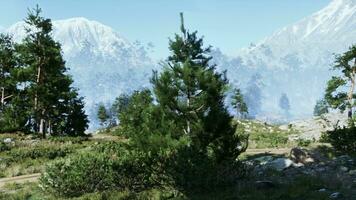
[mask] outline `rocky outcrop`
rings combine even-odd
[[[298,131],[301,134],[296,134],[290,135],[289,139],[292,140],[296,140],[300,139],[307,140],[319,140],[323,132],[324,132],[335,129],[335,127],[340,127],[347,126],[347,115],[345,112],[344,114],[340,113],[329,113],[318,117],[314,117],[311,119],[303,120],[299,120],[291,122],[288,124],[283,125],[279,127],[280,129],[285,130],[293,129]]]

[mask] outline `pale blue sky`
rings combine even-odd
[[[168,51],[167,49],[168,37],[172,37],[173,33],[177,32],[179,28],[179,12],[183,11],[185,15],[186,25],[190,30],[197,30],[200,34],[205,36],[206,43],[220,48],[221,50],[229,55],[233,55],[239,48],[247,46],[252,42],[256,42],[271,34],[277,29],[297,21],[306,16],[314,12],[319,10],[328,4],[331,0],[99,0],[62,0],[58,1],[46,0],[0,0],[0,27],[7,27],[14,23],[23,19],[26,17],[27,8],[33,7],[38,3],[43,10],[45,16],[54,20],[75,17],[85,17],[92,20],[95,20],[112,27],[130,41],[139,40],[146,43],[151,41],[155,46],[155,57],[162,57],[167,55]]]

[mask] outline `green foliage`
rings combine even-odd
[[[152,80],[154,93],[157,100],[157,105],[168,123],[174,122],[176,126],[168,126],[174,129],[165,131],[179,137],[186,135],[190,138],[191,144],[198,151],[206,153],[209,147],[220,160],[227,159],[236,159],[240,152],[236,149],[236,145],[239,141],[238,137],[234,137],[235,129],[231,124],[232,119],[224,105],[224,93],[228,83],[225,74],[216,72],[215,65],[209,64],[212,58],[207,55],[210,53],[210,47],[203,47],[203,39],[198,37],[196,32],[190,32],[185,29],[184,24],[181,25],[181,35],[176,34],[174,40],[170,40],[169,47],[171,54],[168,58],[161,73],[154,73]]]
[[[5,35],[0,35],[0,87],[4,94],[6,101],[0,105],[0,131],[3,132],[7,131],[12,132],[18,131],[31,132],[41,132],[44,138],[47,133],[61,135],[67,134],[71,136],[82,135],[87,127],[88,121],[83,109],[83,99],[79,97],[77,91],[71,86],[73,82],[72,78],[67,74],[68,70],[65,65],[60,44],[53,39],[51,34],[52,30],[52,25],[51,20],[40,16],[41,10],[37,6],[34,10],[30,10],[26,19],[26,36],[23,41],[19,44],[14,45],[10,37]]]
[[[244,100],[243,94],[242,94],[240,89],[235,89],[233,94],[232,99],[231,105],[235,108],[237,113],[240,118],[246,118],[246,116],[248,113],[248,109],[247,105]]]
[[[323,100],[318,100],[314,108],[314,113],[313,111],[314,116],[320,116],[329,112],[329,106],[326,100],[322,99]]]
[[[342,128],[338,128],[332,131],[328,131],[326,132],[322,135],[322,139],[324,142],[328,142],[337,150],[348,153],[352,153],[356,151],[356,127],[351,127],[349,128],[346,127]]]
[[[98,118],[102,126],[105,126],[107,122],[107,121],[109,118],[109,116],[105,107],[103,104],[100,104],[98,108],[97,114],[97,118]]]
[[[325,94],[325,99],[332,108],[336,108],[342,111],[348,110],[348,115],[349,119],[352,119],[353,112],[353,108],[356,106],[355,102],[356,96],[355,92],[356,76],[356,45],[352,45],[348,51],[341,55],[336,56],[335,64],[333,69],[342,72],[340,77],[333,76],[331,80],[328,82]]]
[[[73,152],[74,151],[73,147],[71,147],[64,145],[55,146],[49,145],[35,145],[37,146],[29,147],[21,147],[14,149],[7,154],[12,158],[14,162],[23,160],[24,159],[29,158],[34,159],[43,158],[54,159],[59,157],[63,157]]]
[[[120,118],[120,114],[124,112],[127,108],[129,104],[130,100],[130,95],[129,95],[125,93],[123,94],[122,94],[118,97],[115,100],[112,106],[112,109],[114,113],[118,119]]]
[[[302,139],[298,139],[297,142],[299,147],[307,147],[313,142],[310,140]]]
[[[11,150],[11,145],[6,143],[1,140],[0,141],[0,152],[7,151]]]
[[[40,179],[41,187],[46,190],[58,195],[70,197],[79,196],[87,193],[101,191],[109,189],[113,187],[114,180],[114,176],[112,168],[112,161],[108,155],[106,155],[95,153],[82,153],[66,159],[58,160],[48,165],[45,172],[42,175]]]

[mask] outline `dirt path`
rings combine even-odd
[[[291,148],[267,148],[263,149],[247,149],[245,153],[244,151],[244,154],[252,155],[261,154],[278,154],[280,155],[289,154],[291,150]]]
[[[0,181],[0,190],[3,186],[4,188],[4,185],[12,183],[18,183],[33,182],[37,182],[41,174],[39,173],[35,173],[37,174],[33,174],[20,176],[5,178],[1,178]]]

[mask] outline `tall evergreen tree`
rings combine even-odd
[[[314,116],[320,116],[324,114],[329,112],[329,106],[326,100],[322,99],[320,100],[318,100],[314,108],[314,113],[313,111]]]
[[[280,97],[279,102],[279,107],[286,113],[284,114],[288,116],[289,115],[290,105],[289,99],[287,95],[288,94],[283,93]]]
[[[234,108],[235,108],[237,113],[239,117],[244,118],[245,118],[248,113],[248,108],[246,102],[245,104],[244,96],[242,94],[240,89],[235,89],[232,97],[232,101],[231,103],[233,107]]]
[[[29,110],[30,115],[29,120],[29,124],[33,131],[38,132],[44,137],[48,131],[51,134],[53,130],[65,130],[59,127],[64,124],[69,125],[66,121],[67,116],[72,112],[70,102],[77,102],[82,100],[78,98],[77,92],[71,87],[72,79],[67,73],[67,69],[61,51],[61,45],[53,39],[51,35],[52,29],[52,24],[50,19],[46,19],[40,16],[41,10],[38,6],[30,11],[25,21],[27,34],[22,44],[18,46],[18,50],[21,64],[21,68],[17,73],[19,77],[19,84],[23,85],[24,90],[29,99],[31,106]],[[87,121],[87,115],[81,115],[83,121]],[[82,130],[82,127],[70,127],[76,130]],[[66,134],[64,133],[55,133],[58,134]]]
[[[15,53],[15,49],[11,36],[3,34],[0,34],[0,87],[1,97],[0,102],[1,100],[0,110],[3,111],[5,107],[5,104],[9,101],[12,96],[14,96],[17,90],[16,86],[16,82],[13,77],[13,75],[16,65]]]
[[[325,95],[325,98],[329,105],[342,111],[348,110],[348,118],[351,120],[353,116],[353,109],[356,105],[355,101],[356,97],[355,89],[356,85],[356,45],[353,45],[349,50],[341,55],[336,56],[336,60],[333,69],[341,71],[341,76],[333,76],[331,80],[328,82]]]
[[[98,108],[97,115],[98,118],[100,122],[101,126],[105,126],[110,116],[108,115],[107,110],[104,105],[105,104],[100,104]]]
[[[262,102],[262,88],[263,86],[262,77],[259,73],[255,73],[250,79],[247,84],[247,87],[245,92],[244,95],[248,109],[249,109],[249,117],[252,118],[256,118],[257,115],[261,112]]]
[[[231,124],[232,119],[224,105],[224,92],[228,83],[225,74],[216,72],[215,65],[209,64],[212,58],[208,56],[211,47],[203,48],[203,38],[198,38],[197,32],[190,32],[184,28],[183,16],[181,13],[181,35],[176,34],[174,40],[170,40],[169,47],[171,54],[168,58],[161,73],[154,73],[152,80],[154,92],[159,106],[162,109],[165,116],[175,122],[180,135],[188,135],[192,141],[192,145],[199,151],[206,153],[208,146],[212,148],[214,152],[219,158],[233,157],[238,155],[236,149],[238,142],[238,138],[234,136],[235,128]]]

